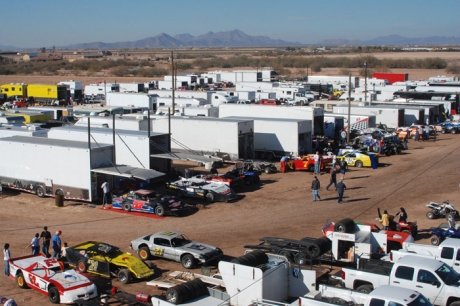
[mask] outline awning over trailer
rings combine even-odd
[[[147,180],[157,178],[165,175],[164,173],[149,169],[139,168],[123,165],[116,165],[118,166],[103,167],[90,170],[95,173],[108,174],[110,175],[130,178],[136,178],[142,180]]]
[[[151,155],[151,157],[177,160],[182,160],[193,161],[202,163],[213,162],[217,162],[222,161],[222,159],[217,157],[207,156],[198,155],[190,153],[179,153],[173,152],[171,153],[155,154]]]

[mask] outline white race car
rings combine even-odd
[[[49,300],[54,304],[65,303],[73,303],[78,299],[83,299],[87,300],[98,296],[97,289],[93,282],[85,275],[72,269],[65,269],[63,261],[58,261],[52,258],[47,258],[41,254],[9,259],[10,271],[10,278],[16,281],[19,287],[24,288],[31,288],[48,296]]]

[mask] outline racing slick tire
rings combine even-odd
[[[355,225],[353,219],[349,218],[345,218],[338,222],[334,225],[334,231],[337,232],[347,233],[351,231],[355,228]]]
[[[16,275],[16,277],[15,275],[16,282],[20,288],[27,289],[28,287],[27,283],[26,283],[22,272],[19,271]]]
[[[86,262],[83,260],[81,259],[77,261],[76,266],[76,267],[80,272],[85,273],[87,270],[88,266]]]
[[[151,258],[151,254],[149,248],[145,246],[139,248],[138,253],[139,258],[143,261],[148,260]]]
[[[205,197],[206,197],[206,199],[209,203],[213,203],[215,199],[214,196],[215,195],[211,192],[208,192]]]
[[[120,269],[117,275],[119,281],[124,284],[127,284],[131,282],[131,277],[132,279],[131,273],[128,269],[124,268]]]
[[[127,202],[124,202],[122,207],[123,209],[124,210],[128,212],[131,211],[131,204]]]
[[[357,288],[356,290],[363,293],[370,293],[373,289],[372,285],[365,284],[367,285],[362,285]]]
[[[325,253],[326,253],[331,250],[332,246],[332,244],[331,240],[325,237],[321,237],[323,238],[318,238],[315,243],[320,247],[321,255]]]
[[[50,302],[54,304],[60,304],[60,299],[59,290],[54,286],[50,286],[48,290],[48,297]]]
[[[41,186],[37,186],[35,190],[37,196],[41,198],[43,198],[45,195],[44,188]]]
[[[430,239],[430,243],[435,246],[438,246],[439,245],[441,241],[440,237],[439,237],[436,235],[432,235]]]
[[[195,267],[195,261],[196,261],[193,255],[187,254],[181,258],[181,262],[184,268],[189,269],[191,269]]]
[[[311,243],[311,244],[308,248],[308,252],[311,258],[316,258],[320,256],[321,254],[321,250],[320,246],[316,243]]]
[[[161,205],[157,205],[155,208],[155,214],[158,216],[164,216],[165,214],[165,208]]]
[[[293,257],[292,253],[286,250],[282,249],[278,252],[278,255],[283,256],[287,258],[289,262],[293,262]]]
[[[362,161],[356,161],[356,167],[360,168],[364,166],[363,165]]]
[[[429,219],[435,219],[436,217],[435,213],[432,211],[430,211],[426,213],[426,217]]]

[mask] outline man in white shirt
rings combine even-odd
[[[318,150],[314,156],[314,163],[315,161],[314,170],[314,174],[320,175],[320,157],[319,152]]]
[[[101,186],[102,189],[104,194],[103,201],[103,203],[102,208],[104,209],[107,207],[104,205],[109,204],[109,200],[110,188],[108,183],[106,179],[103,184]]]

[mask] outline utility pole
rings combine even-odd
[[[347,138],[347,143],[350,143],[350,134],[351,126],[350,122],[351,118],[350,114],[351,110],[351,73],[349,73],[349,78],[348,95],[348,119]]]
[[[174,60],[173,51],[171,51],[171,59],[172,77],[172,107],[173,115],[175,112],[175,91],[176,79],[175,75]]]
[[[367,62],[364,62],[365,74],[365,89],[364,91],[365,95],[365,99],[364,103],[368,102],[367,101]],[[370,106],[370,103],[369,104]]]

